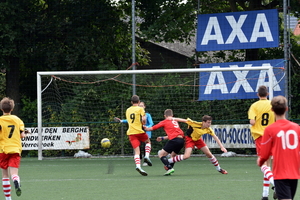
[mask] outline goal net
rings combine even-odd
[[[190,118],[200,122],[203,115],[209,115],[213,117],[213,125],[218,136],[227,148],[253,148],[253,142],[250,135],[247,114],[250,104],[257,100],[256,96],[256,90],[260,83],[273,88],[270,92],[271,96],[283,92],[282,78],[284,74],[283,66],[275,67],[269,65],[234,67],[221,67],[186,69],[177,69],[97,71],[37,72],[38,94],[38,127],[31,127],[30,139],[23,140],[23,149],[38,149],[38,156],[40,160],[46,156],[45,152],[49,150],[63,150],[72,153],[79,149],[86,149],[91,155],[121,155],[132,154],[132,149],[126,134],[127,124],[114,122],[114,116],[124,119],[126,109],[131,106],[130,100],[134,90],[146,106],[146,112],[150,113],[155,124],[164,119],[163,113],[165,109],[172,109],[175,117]],[[152,152],[157,152],[164,145],[155,141],[155,137],[166,134],[161,130],[152,132]],[[108,149],[101,148],[100,141],[105,137],[111,140],[112,146]],[[210,147],[214,148],[215,143],[208,138],[206,142],[211,142]],[[181,123],[181,128],[185,131],[186,125]]]

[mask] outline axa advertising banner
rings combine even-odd
[[[262,48],[271,47],[278,47],[279,43],[278,13],[277,9],[272,9],[268,10],[264,10],[240,12],[224,13],[208,14],[198,15],[197,34],[196,51],[209,51],[222,50],[243,49]]]
[[[215,133],[218,137],[225,148],[255,148],[255,144],[252,136],[250,130],[250,124],[241,124],[237,125],[212,125],[211,127],[214,131]],[[216,142],[211,135],[207,134],[206,134],[202,136],[202,138],[205,142],[209,148],[220,148],[218,144]]]
[[[58,150],[62,149],[66,150],[77,149],[90,149],[89,131],[89,127],[43,127],[42,130],[42,146],[43,150]],[[22,142],[22,150],[38,150],[38,130],[35,126],[30,128],[26,128],[30,133],[26,135],[26,137],[22,139],[21,144]]]
[[[259,86],[264,85],[268,87],[270,84],[269,79],[272,75],[273,83],[273,96],[281,95],[285,95],[285,91],[284,84],[285,86],[284,59],[275,59],[273,60],[252,61],[242,62],[223,63],[201,64],[200,67],[203,68],[237,68],[250,67],[269,66],[273,66],[271,75],[269,70],[256,70],[232,71],[200,72],[199,79],[199,101],[206,100],[215,100],[238,99],[250,99],[257,98],[257,91]]]

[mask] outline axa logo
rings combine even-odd
[[[284,59],[274,59],[276,60],[253,61],[225,63],[203,64],[199,67],[204,68],[208,68],[219,69],[221,70],[213,70],[209,72],[200,72],[199,83],[200,84],[199,91],[199,100],[211,100],[234,99],[244,99],[257,98],[256,94],[259,86],[264,85],[268,87],[272,84],[272,88],[274,95],[283,95],[284,93],[285,80]],[[260,66],[270,66],[272,70],[256,70]],[[232,71],[222,71],[222,68],[232,68]],[[255,66],[255,71],[250,69]]]
[[[211,94],[213,90],[218,90],[223,94],[233,93],[237,93],[242,89],[247,93],[253,92],[257,91],[258,87],[262,85],[269,86],[270,82],[266,80],[266,77],[273,77],[273,83],[274,87],[273,90],[276,91],[281,91],[281,89],[275,76],[273,71],[272,70],[271,75],[268,70],[260,70],[258,74],[256,84],[252,86],[251,85],[249,81],[249,78],[247,78],[249,71],[232,71],[234,77],[230,77],[230,80],[235,79],[233,82],[233,86],[230,90],[226,87],[228,86],[226,79],[222,72],[211,72],[205,88],[204,94]],[[239,67],[236,65],[230,65],[230,68],[234,68]],[[251,63],[244,66],[247,67],[251,67]],[[221,68],[218,66],[213,66],[213,68]],[[271,65],[269,64],[262,64],[265,65]],[[252,87],[254,86],[255,88]]]
[[[264,10],[260,11],[237,12],[233,13],[224,13],[201,15],[198,16],[197,43],[197,51],[221,50],[238,49],[256,48],[269,47],[273,47],[278,46],[279,37],[278,26],[278,15],[277,10]]]

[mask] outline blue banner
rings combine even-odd
[[[251,61],[243,62],[222,63],[204,64],[199,65],[202,68],[241,68],[246,67],[273,66],[273,73],[270,75],[268,70],[229,71],[217,72],[200,72],[199,79],[199,101],[206,100],[214,100],[237,99],[250,99],[257,98],[257,91],[258,87],[262,85],[269,86],[269,77],[272,76],[273,78],[273,96],[281,95],[285,95],[284,87],[285,83],[284,64],[284,59],[276,59],[274,60]]]
[[[242,12],[222,13],[198,15],[197,35],[196,50],[199,51],[208,51],[222,50],[243,49],[262,48],[273,47],[278,47],[279,43],[279,38],[278,11],[274,8],[269,10],[250,11]]]

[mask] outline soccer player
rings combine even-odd
[[[139,97],[140,96],[134,95],[133,95],[131,99],[132,106],[127,109],[126,112],[126,118],[128,125],[127,136],[128,134],[129,139],[134,150],[134,158],[136,166],[136,169],[141,175],[145,176],[149,175],[141,168],[140,155],[140,143],[142,142],[146,143],[145,148],[145,154],[144,161],[149,165],[147,166],[152,166],[152,163],[149,157],[151,149],[151,144],[150,140],[148,136],[143,129],[143,126],[146,122],[146,117],[144,108],[138,106],[140,102]]]
[[[294,199],[297,187],[298,180],[300,177],[300,154],[299,156],[300,148],[300,129],[299,125],[290,121],[285,118],[285,114],[288,109],[287,104],[287,99],[282,96],[277,96],[272,99],[271,103],[272,109],[275,112],[276,122],[270,125],[265,129],[261,144],[260,155],[257,160],[257,165],[261,167],[268,160],[271,155],[273,156],[273,172],[276,192],[278,199],[283,200],[290,200]]]
[[[260,146],[263,134],[266,127],[271,124],[275,122],[275,116],[272,110],[271,109],[271,101],[267,99],[268,94],[268,90],[267,87],[262,85],[258,88],[258,92],[257,95],[259,98],[259,100],[253,103],[250,107],[248,111],[248,118],[251,125],[251,134],[255,142],[257,155],[260,156]],[[274,183],[273,174],[270,167],[271,163],[271,159],[269,159],[262,165],[261,170],[262,171],[264,176],[263,181],[263,187],[262,200],[268,200],[270,183],[274,186]],[[272,197],[276,198],[276,193],[274,193]]]
[[[173,112],[171,109],[167,109],[164,111],[164,115],[165,119],[152,127],[149,128],[145,128],[146,131],[151,131],[156,130],[160,128],[164,128],[165,132],[166,132],[167,136],[161,136],[156,139],[159,142],[166,139],[170,140],[165,144],[165,145],[161,151],[159,153],[159,157],[163,164],[164,164],[165,168],[167,171],[164,175],[166,176],[171,175],[175,171],[172,166],[169,162],[167,158],[167,154],[171,154],[174,156],[178,154],[183,147],[184,145],[184,134],[179,125],[178,122],[173,120]]]
[[[11,99],[6,97],[1,100],[0,105],[1,111],[2,109],[3,114],[0,118],[0,167],[2,170],[2,184],[4,193],[6,200],[11,200],[11,190],[10,179],[9,175],[10,175],[15,187],[17,197],[21,195],[20,180],[18,173],[18,169],[20,165],[22,147],[21,142],[21,138],[25,138],[25,133],[24,124],[22,120],[18,117],[14,115],[11,115],[11,112],[14,108],[14,101]]]
[[[146,113],[146,122],[145,126],[148,128],[153,126],[154,125],[151,114],[147,112]],[[115,116],[114,121],[121,123],[127,123],[127,120],[125,119],[122,120],[122,119],[116,117]],[[140,101],[139,106],[144,108],[145,110],[146,108],[146,106],[144,102],[141,102]],[[152,135],[151,131],[146,131],[147,136],[148,134],[149,139],[151,139]],[[145,149],[145,143],[143,143],[140,145],[140,149]],[[145,162],[144,161],[143,166],[147,166],[149,165]],[[142,159],[142,153],[140,153],[140,159]],[[144,156],[145,158],[145,155]]]
[[[185,136],[185,151],[183,155],[178,155],[169,159],[170,164],[171,163],[180,162],[180,161],[188,159],[191,155],[194,148],[200,149],[206,156],[210,161],[216,168],[216,170],[222,174],[228,174],[228,172],[220,167],[218,160],[216,158],[211,152],[201,137],[205,134],[210,134],[218,144],[223,152],[227,152],[226,148],[224,148],[221,142],[214,132],[210,127],[212,122],[212,117],[205,114],[202,118],[202,122],[193,121],[192,119],[172,118],[177,121],[187,123],[188,125],[187,136]]]

